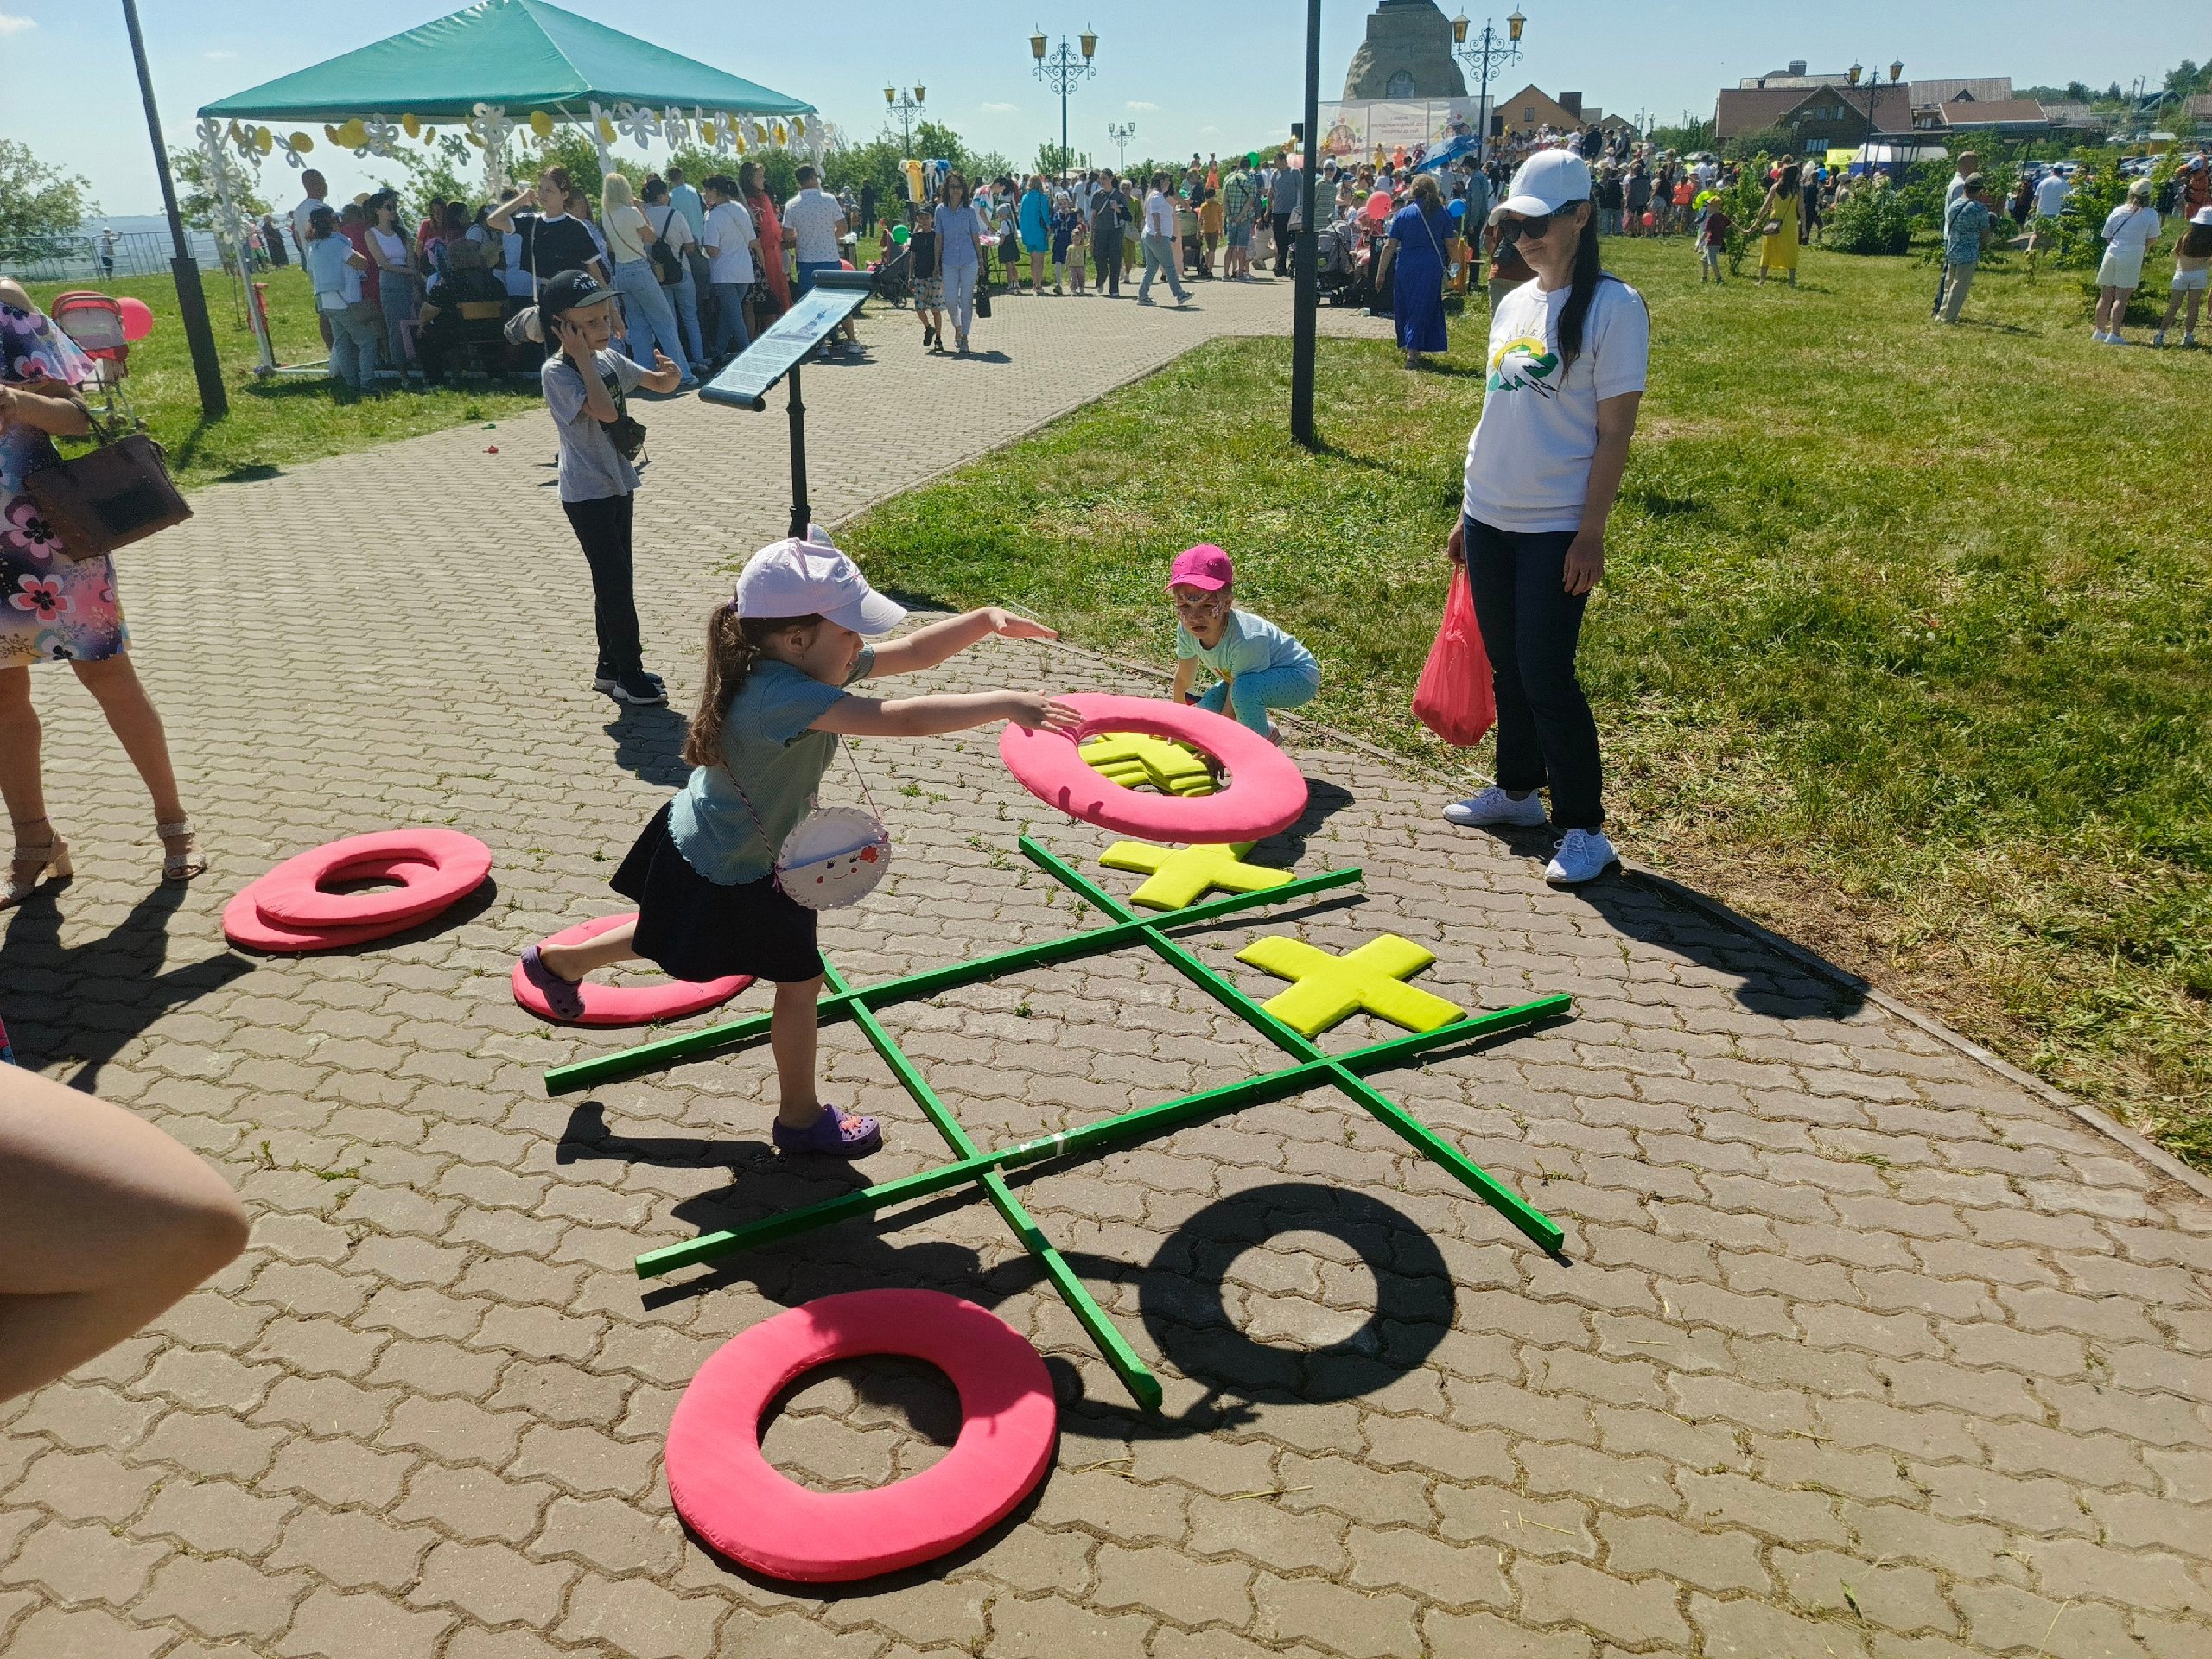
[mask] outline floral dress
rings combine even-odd
[[[61,554],[59,537],[41,518],[22,481],[29,474],[52,463],[57,455],[48,435],[26,423],[0,425],[0,670],[51,661],[107,659],[127,651],[128,636],[116,594],[111,563],[106,556],[75,561]],[[43,378],[74,387],[92,378],[95,365],[41,313],[0,305],[0,382],[25,386]]]

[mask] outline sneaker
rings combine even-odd
[[[2104,339],[2104,343],[2109,346],[2123,346],[2126,343],[2121,334],[2117,332],[2113,332],[2107,334]]]
[[[2164,347],[2166,341],[2164,329],[2155,330],[2150,344],[2154,349]]]
[[[641,672],[619,675],[607,690],[617,702],[637,706],[661,706],[668,701],[662,683],[652,677]]]
[[[2192,332],[2185,332],[2183,337],[2181,344],[2183,348],[2194,348],[2197,346],[2198,343],[2196,334]]]
[[[1446,822],[1464,827],[1508,826],[1529,828],[1541,826],[1548,821],[1544,800],[1533,791],[1519,800],[1515,799],[1502,788],[1493,785],[1476,797],[1447,805],[1442,812]]]
[[[2107,343],[2108,336],[2102,329],[2093,328],[2092,339],[2094,343]]]
[[[1577,886],[1593,880],[1618,861],[1616,850],[1601,831],[1570,830],[1558,844],[1545,870],[1545,880],[1554,886]]]
[[[618,683],[618,676],[604,664],[596,666],[593,686],[594,690],[602,692],[609,692],[614,690]],[[659,676],[644,671],[640,677],[664,692],[664,683]]]
[[[779,1119],[772,1128],[772,1141],[778,1150],[785,1153],[810,1153],[849,1159],[862,1158],[880,1149],[882,1141],[880,1122],[872,1117],[846,1115],[826,1104],[815,1122],[804,1129],[789,1128]]]

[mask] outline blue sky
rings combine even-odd
[[[571,9],[807,100],[862,136],[880,124],[886,82],[924,83],[930,112],[978,145],[1026,160],[1058,132],[1058,101],[1033,75],[1027,37],[1033,25],[1071,36],[1087,24],[1100,34],[1096,75],[1071,99],[1071,143],[1110,162],[1107,122],[1135,122],[1132,156],[1229,149],[1285,132],[1302,95],[1304,7],[1291,0],[1039,0],[1025,8],[980,0],[842,0],[821,9],[750,0],[568,0]],[[1601,9],[1518,0],[1528,18],[1523,61],[1505,72],[1509,92],[1531,79],[1548,91],[1577,90],[1605,110],[1710,112],[1716,88],[1802,56],[1819,70],[1903,56],[1909,77],[2011,73],[2018,83],[2122,80],[2163,73],[2188,42],[2137,28],[2082,28],[2079,10],[2054,0],[1967,0],[1943,8],[1888,0],[1845,8],[1785,7],[1721,0],[1698,5],[1617,0]],[[0,52],[10,94],[0,105],[0,132],[87,176],[109,213],[145,213],[159,208],[118,0],[0,0]],[[456,0],[391,0],[375,5],[218,0],[140,0],[156,84],[172,145],[188,137],[194,107],[456,10]],[[1324,5],[1323,98],[1335,96],[1370,7],[1331,0]],[[327,169],[342,194],[365,188],[372,166],[347,158]],[[277,200],[289,200],[289,168],[269,171]],[[835,25],[811,34],[791,24],[810,13]],[[50,98],[28,91],[41,83],[67,90]]]

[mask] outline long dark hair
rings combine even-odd
[[[2177,243],[2177,251],[2192,257],[2200,257],[2212,253],[2212,225],[2201,225],[2191,222]]]
[[[688,728],[682,759],[694,766],[722,765],[721,736],[728,712],[746,678],[758,664],[768,639],[793,628],[812,629],[823,620],[817,614],[782,618],[741,618],[728,603],[717,607],[708,622],[706,664],[698,708]]]
[[[1596,211],[1590,209],[1583,219],[1578,238],[1568,297],[1560,314],[1557,330],[1562,381],[1581,353],[1586,321],[1599,283],[1605,280],[1620,280],[1602,270]]]

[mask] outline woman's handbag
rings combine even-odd
[[[660,286],[672,287],[680,284],[684,269],[682,256],[669,242],[665,234],[666,226],[673,221],[676,211],[672,206],[666,209],[669,216],[656,231],[655,240],[647,246],[646,252]]]
[[[192,517],[192,511],[170,478],[163,448],[140,428],[125,431],[119,420],[105,428],[88,410],[90,430],[99,446],[86,454],[52,463],[27,475],[22,482],[42,518],[59,534],[63,556],[77,560],[102,556]]]
[[[1463,567],[1454,569],[1440,628],[1417,684],[1412,706],[1415,717],[1446,743],[1469,748],[1479,741],[1495,722],[1496,710],[1492,673],[1474,610],[1470,577]]]

